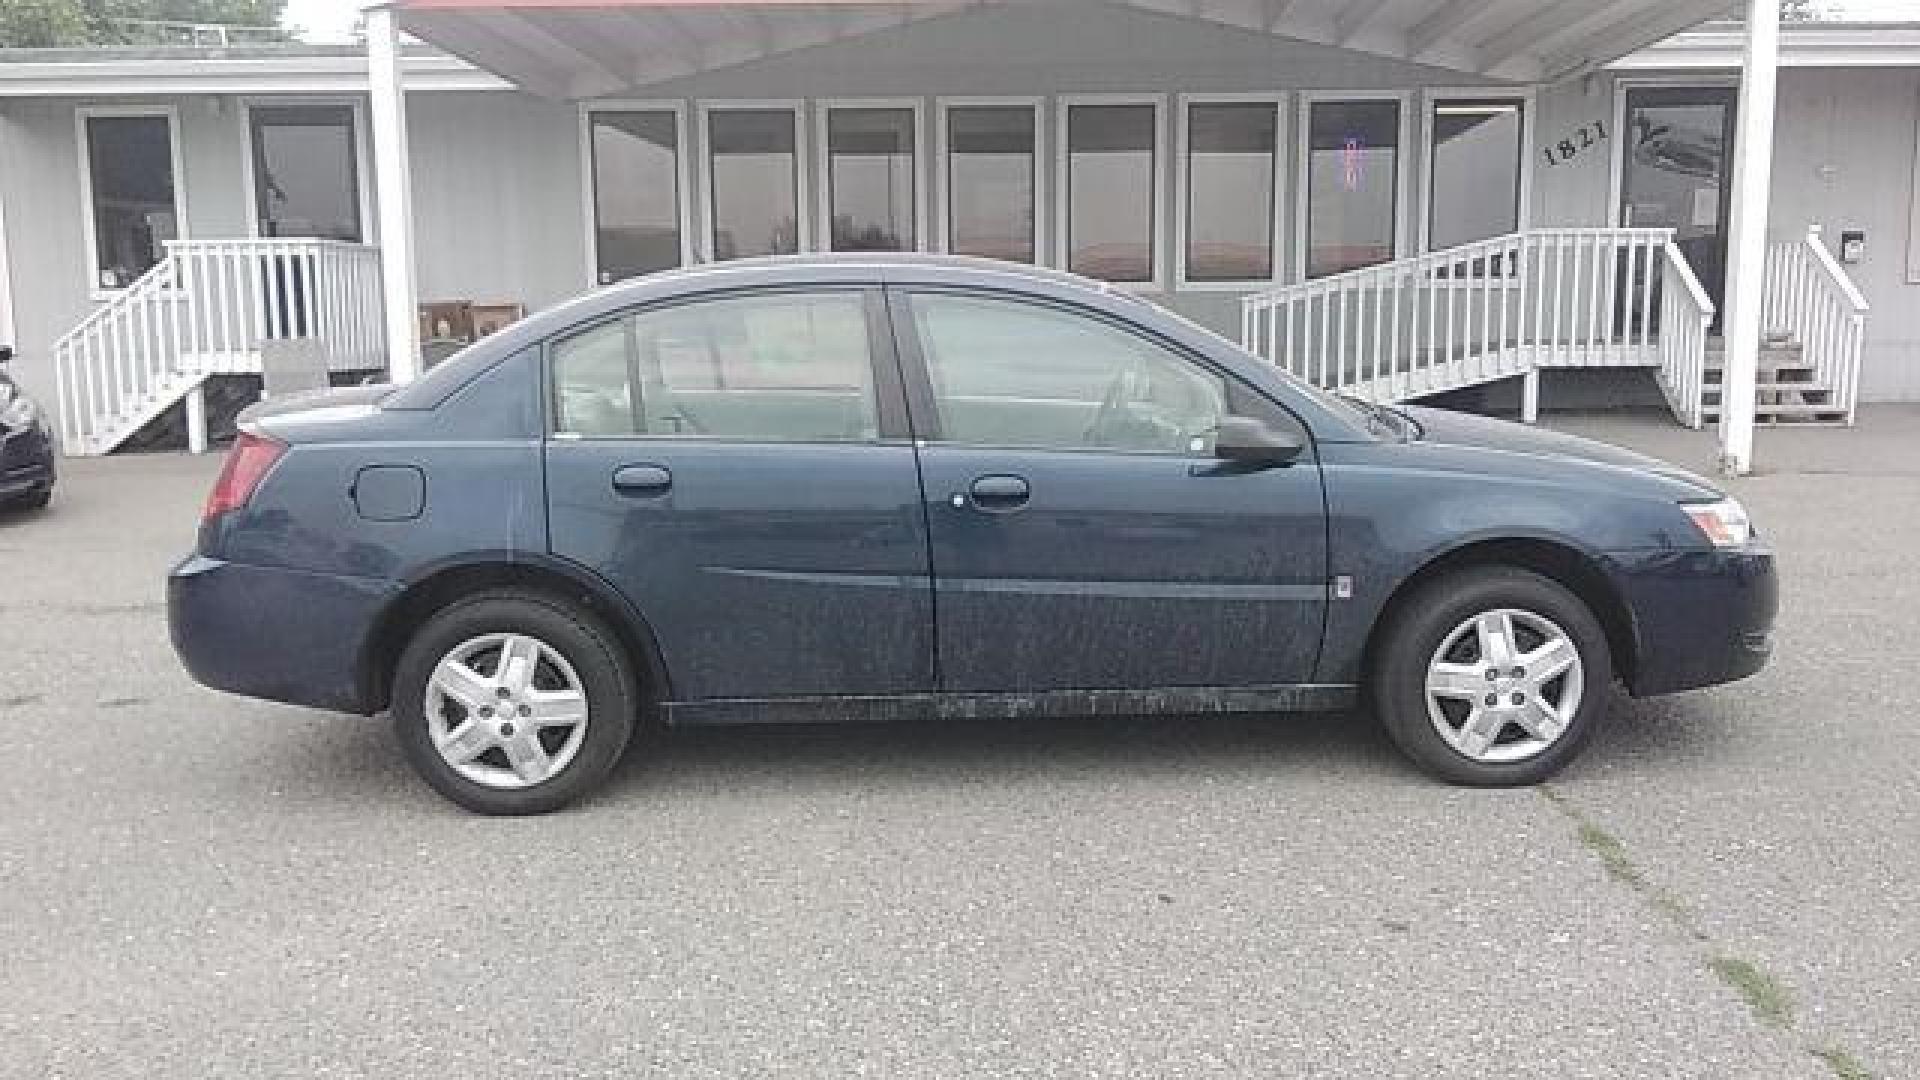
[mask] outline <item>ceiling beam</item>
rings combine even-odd
[[[1726,12],[1727,0],[1666,0],[1665,4],[1650,11],[1630,13],[1599,33],[1582,39],[1576,51],[1557,54],[1543,59],[1544,75],[1550,82],[1579,77],[1650,44],[1660,41]]]
[[[1430,51],[1439,43],[1455,33],[1469,16],[1486,5],[1486,0],[1449,0],[1412,27],[1406,35],[1407,55],[1416,58]]]
[[[1335,22],[1335,37],[1338,44],[1344,46],[1353,42],[1393,0],[1347,0]]]
[[[1528,53],[1536,53],[1557,42],[1575,38],[1596,28],[1617,21],[1620,9],[1618,4],[1597,3],[1593,0],[1560,0],[1530,15],[1506,30],[1486,40],[1480,49],[1480,59],[1488,71],[1494,70]],[[1644,0],[1630,7],[1643,8],[1665,0]]]

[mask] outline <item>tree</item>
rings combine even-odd
[[[246,27],[280,38],[285,0],[5,0],[0,3],[0,47],[72,47],[155,43],[142,34],[142,23],[170,23]]]

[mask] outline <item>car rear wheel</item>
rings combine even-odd
[[[1371,689],[1377,712],[1394,741],[1423,769],[1449,782],[1475,786],[1516,786],[1538,783],[1553,776],[1580,752],[1605,709],[1613,672],[1606,635],[1591,611],[1576,595],[1547,577],[1515,568],[1485,567],[1451,574],[1426,585],[1395,614],[1376,654]]]
[[[620,758],[632,734],[638,699],[633,673],[616,636],[596,618],[549,598],[518,592],[492,592],[453,604],[429,619],[407,645],[395,673],[391,711],[401,745],[414,769],[442,795],[470,810],[492,816],[546,813],[571,803],[596,787]]]
[[[44,509],[49,506],[52,498],[51,486],[30,491],[26,494],[14,497],[0,504],[0,508],[22,511],[35,511]]]

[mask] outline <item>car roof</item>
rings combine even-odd
[[[1034,298],[1046,298],[1102,311],[1201,351],[1254,380],[1282,379],[1265,364],[1229,345],[1230,356],[1219,355],[1220,336],[1173,311],[1121,287],[1057,269],[958,255],[884,252],[812,253],[745,258],[663,271],[596,289],[536,314],[464,350],[381,402],[388,409],[432,409],[483,371],[519,351],[637,307],[704,295],[748,290],[917,284],[1004,291]],[[1321,437],[1372,439],[1344,412],[1312,404],[1313,417],[1303,416]]]
[[[460,352],[386,400],[389,408],[433,408],[459,386],[504,357],[553,336],[631,308],[704,293],[767,288],[898,283],[942,284],[1000,289],[1090,302],[1103,307],[1125,302],[1136,315],[1150,304],[1114,286],[1057,269],[958,255],[880,252],[814,253],[753,257],[662,271],[595,289],[539,312]]]

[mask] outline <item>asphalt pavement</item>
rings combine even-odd
[[[411,778],[386,724],[219,696],[189,682],[165,641],[162,574],[188,548],[217,460],[147,456],[70,462],[53,509],[0,522],[0,1077],[368,1076],[1920,1077],[1920,570],[1920,408],[1877,408],[1852,431],[1762,431],[1758,475],[1734,485],[1783,558],[1783,606],[1777,662],[1749,683],[1649,703],[1620,701],[1583,761],[1543,791],[1454,791],[1416,775],[1363,717],[1270,717],[673,733],[640,745],[602,797],[535,821],[465,816]],[[1654,418],[1558,418],[1557,425],[1630,443],[1698,468],[1712,462],[1711,440]]]

